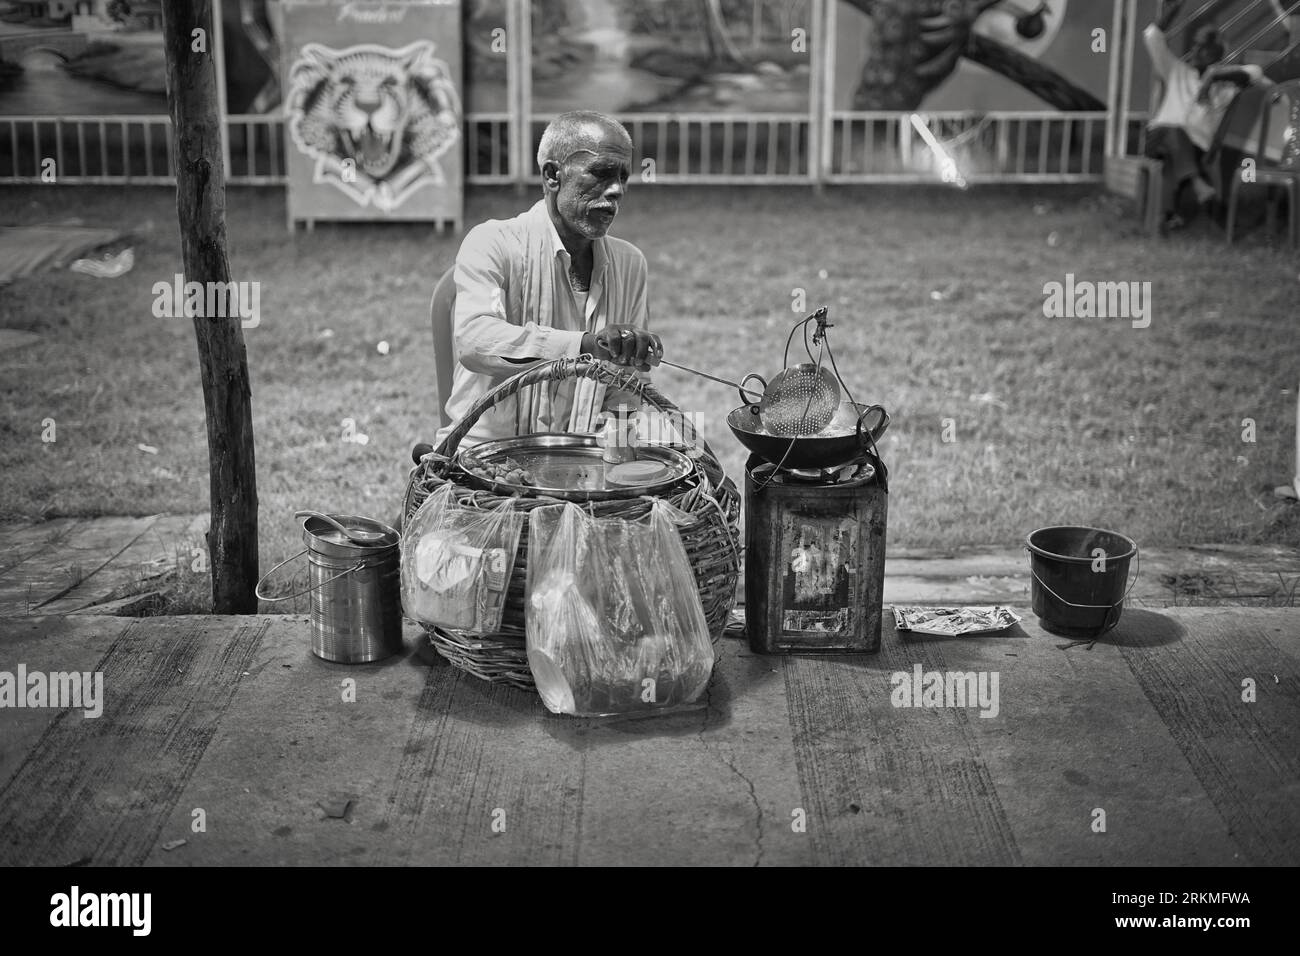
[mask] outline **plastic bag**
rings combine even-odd
[[[459,505],[453,498],[453,486],[447,482],[424,502],[403,530],[401,545],[401,588],[404,613],[415,620],[482,636],[500,630],[506,595],[515,564],[524,515],[514,510],[512,499],[505,499],[494,509],[481,509]]]
[[[648,515],[640,519],[594,518],[572,503],[538,508],[530,515],[526,615],[526,643],[530,668],[543,702],[552,712],[588,716],[667,710],[695,701],[706,689],[714,663],[714,653],[694,574],[674,522],[686,516],[668,503],[657,499]]]

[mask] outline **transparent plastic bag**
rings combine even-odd
[[[687,516],[667,502],[656,500],[649,514],[639,519],[594,518],[572,503],[538,508],[530,515],[526,615],[526,639],[529,664],[542,700],[551,712],[587,716],[669,710],[695,701],[706,689],[714,663],[714,653],[694,574],[675,524]]]
[[[404,614],[415,620],[481,636],[500,630],[507,589],[515,564],[524,515],[514,509],[512,499],[505,499],[492,510],[463,506],[454,500],[452,483],[445,483],[424,502],[404,528],[401,543],[401,589]]]

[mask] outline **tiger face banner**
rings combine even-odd
[[[282,59],[285,121],[285,148],[290,222],[337,219],[392,220],[461,220],[463,201],[463,124],[459,0],[288,0],[283,4],[284,52]]]

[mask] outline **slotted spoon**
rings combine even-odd
[[[840,404],[840,389],[838,381],[829,369],[812,363],[804,363],[784,369],[769,383],[756,373],[749,373],[738,383],[662,359],[659,363],[737,388],[743,402],[756,407],[762,424],[770,434],[780,437],[797,437],[817,434],[829,425]],[[757,380],[762,386],[761,398],[755,399],[753,390],[745,388],[749,380]]]
[[[819,434],[830,424],[840,404],[840,386],[830,369],[811,363],[803,363],[785,369],[774,377],[765,387],[759,413],[763,425],[774,435],[782,437],[796,437]]]

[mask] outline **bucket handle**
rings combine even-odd
[[[1119,607],[1128,597],[1136,583],[1140,572],[1140,548],[1135,547],[1134,552],[1135,567],[1132,580],[1124,593],[1118,601],[1110,605],[1097,605],[1077,604],[1066,600],[1059,595],[1039,577],[1032,567],[1032,553],[1026,545],[1025,551],[1031,554],[1030,572],[1032,577],[1050,594],[1058,601],[1070,607],[1086,609],[1105,609],[1108,613],[1102,628],[1101,634],[1108,631],[1118,624],[1118,614],[1112,621],[1109,613]]]
[[[287,600],[301,596],[355,571],[362,570],[365,566],[364,560],[305,590],[281,597],[269,597],[261,593],[262,585],[280,568],[291,561],[307,553],[308,548],[304,549],[277,564],[260,579],[255,588],[256,595],[259,599],[273,603]]]

